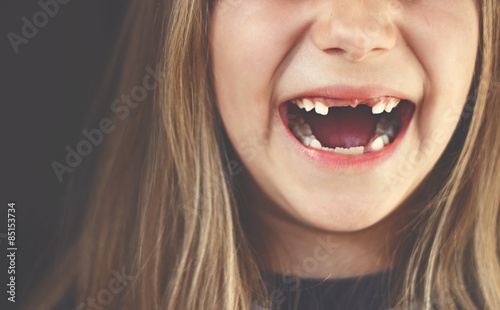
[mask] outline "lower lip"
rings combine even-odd
[[[402,122],[403,124],[395,139],[388,145],[381,150],[357,155],[350,155],[340,154],[313,148],[303,145],[293,134],[288,127],[287,121],[288,123],[287,113],[288,108],[286,103],[280,105],[278,113],[287,134],[296,149],[307,158],[316,164],[322,167],[331,170],[365,170],[377,165],[389,159],[393,154],[404,137],[412,119],[413,112],[409,117],[410,119]]]

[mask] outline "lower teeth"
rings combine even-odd
[[[347,148],[339,147],[332,148],[321,145],[320,141],[313,135],[310,127],[304,120],[301,115],[294,114],[293,117],[289,117],[288,125],[293,134],[300,142],[306,146],[309,146],[316,149],[347,155],[356,155],[371,152],[379,151],[389,144],[395,137],[397,124],[389,119],[382,117],[377,124],[373,135],[366,146],[359,146]]]
[[[327,147],[322,147],[321,149],[332,152],[348,155],[352,155],[363,154],[365,151],[365,147],[363,146],[359,146],[357,147],[352,147],[348,148],[336,147],[335,149]]]

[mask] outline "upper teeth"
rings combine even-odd
[[[378,103],[372,107],[372,114],[378,114],[382,113],[385,109],[385,105],[384,102],[380,102]]]
[[[315,106],[314,102],[308,99],[303,99],[302,103],[307,112],[308,111],[309,111],[316,107]]]
[[[329,108],[321,102],[319,101],[317,101],[315,107],[315,112],[322,115],[327,115],[329,110]]]
[[[317,114],[323,115],[327,115],[329,111],[328,107],[322,99],[316,99],[302,98],[300,99],[296,99],[292,101],[295,104],[300,108],[305,110],[309,112],[314,109]],[[381,97],[367,100],[371,104],[375,103],[372,107],[372,114],[379,114],[385,111],[385,112],[390,113],[392,109],[396,107],[400,101],[400,99],[392,97]],[[360,101],[359,99],[355,101]]]

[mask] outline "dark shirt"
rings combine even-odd
[[[251,310],[387,310],[391,309],[387,305],[388,290],[389,284],[389,272],[383,272],[357,278],[333,279],[326,280],[299,278],[275,274],[264,274],[268,285],[270,302],[265,303],[254,303]],[[75,310],[74,300],[68,299],[62,302],[55,310]],[[81,309],[88,309],[84,307]]]
[[[333,279],[324,280],[316,279],[299,278],[275,274],[271,274],[267,276],[270,302],[253,306],[255,309],[304,310],[377,310],[391,309],[388,305],[389,287],[389,272],[381,272],[374,274],[355,278]]]

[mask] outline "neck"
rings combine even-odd
[[[329,231],[321,230],[303,223],[289,215],[257,189],[252,190],[246,187],[248,197],[245,209],[248,226],[263,269],[270,272],[305,278],[343,278],[356,277],[380,272],[390,268],[391,257],[395,247],[396,223],[404,223],[396,212],[370,227],[358,231],[346,232]]]

